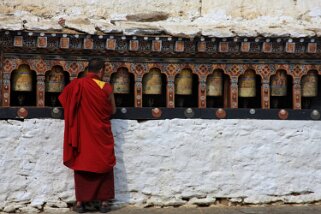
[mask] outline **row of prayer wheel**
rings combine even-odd
[[[33,73],[30,69],[28,65],[21,65],[18,70],[14,72],[13,80],[12,85],[12,89],[13,91],[26,92],[31,92],[33,89],[33,84],[32,73]],[[55,66],[46,75],[45,84],[46,86],[45,91],[48,92],[61,92],[63,89],[65,85],[65,75],[63,69],[59,66]]]
[[[239,97],[256,97],[256,74],[252,71],[248,71],[239,77]],[[278,97],[287,96],[288,88],[288,77],[285,71],[277,71],[276,74],[271,76],[271,96]],[[308,74],[302,77],[302,97],[316,97],[318,90],[318,76],[316,72],[308,72]]]
[[[153,69],[143,77],[143,94],[157,95],[162,93],[162,82],[161,73],[158,69]],[[253,71],[248,71],[239,77],[239,97],[256,97],[256,75]],[[192,95],[193,81],[192,72],[189,70],[182,70],[177,76],[175,80],[175,94],[180,95]],[[271,96],[281,97],[282,96],[287,96],[288,83],[286,71],[279,71],[271,77]],[[112,77],[111,82],[114,88],[114,93],[119,94],[126,94],[130,93],[130,80],[129,73],[125,70],[120,70]],[[223,96],[223,74],[219,71],[214,71],[213,74],[209,75],[207,79],[207,96]],[[302,97],[313,97],[317,96],[318,88],[318,76],[316,72],[310,72],[302,78]]]
[[[152,95],[158,95],[162,94],[162,79],[161,72],[157,69],[152,69],[143,77],[143,94]],[[193,76],[191,70],[182,70],[177,76],[175,80],[175,93],[178,95],[193,95]],[[111,79],[111,83],[113,86],[115,94],[126,94],[130,93],[130,75],[126,69],[121,69],[113,75]],[[222,96],[223,92],[223,77],[222,72],[216,71],[212,74],[208,76],[207,83],[207,96]]]
[[[143,94],[156,95],[162,94],[162,79],[160,71],[156,69],[152,69],[149,73],[144,76],[143,81]],[[129,94],[130,92],[130,75],[126,69],[121,69],[115,73],[111,78],[111,83],[113,87],[113,90],[115,94]]]
[[[33,90],[32,72],[28,65],[21,65],[13,74],[12,91],[28,92]],[[162,76],[160,70],[156,69],[152,69],[143,77],[143,94],[152,95],[157,95],[162,94]],[[61,92],[65,85],[65,75],[63,69],[59,66],[55,66],[46,74],[45,85],[46,92]],[[257,86],[256,75],[254,71],[247,71],[239,77],[239,96],[244,98],[249,97],[256,97]],[[175,94],[180,95],[193,95],[193,75],[190,70],[184,69],[177,76],[175,80]],[[130,94],[130,73],[125,69],[121,69],[112,75],[111,80],[115,94]],[[286,71],[277,71],[276,74],[271,76],[271,96],[280,97],[288,95],[288,81]],[[223,96],[223,73],[220,71],[214,71],[213,74],[209,75],[207,79],[207,96]],[[302,77],[302,97],[313,97],[317,96],[318,88],[318,77],[317,73],[313,71]]]

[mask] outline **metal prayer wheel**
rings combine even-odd
[[[143,94],[156,95],[158,95],[162,93],[162,83],[161,72],[157,69],[152,69],[144,76],[143,81]]]
[[[223,90],[223,76],[221,71],[214,71],[213,74],[212,74],[207,77],[206,86],[207,96],[222,96]]]
[[[285,71],[277,71],[276,74],[271,77],[271,96],[287,96],[287,75]]]
[[[15,91],[28,92],[32,91],[33,86],[32,83],[32,73],[28,65],[22,65],[12,74],[14,75],[13,77],[12,90]]]
[[[244,74],[239,77],[239,97],[255,97],[256,95],[256,74],[252,71],[246,71]]]
[[[192,73],[190,70],[184,69],[177,75],[177,76],[175,79],[175,94],[180,95],[192,95]]]
[[[46,92],[61,92],[63,89],[65,85],[65,78],[63,70],[60,66],[56,66],[52,68],[52,70],[47,73],[46,78]]]
[[[122,68],[117,71],[117,72],[112,75],[111,80],[111,84],[113,87],[113,92],[116,94],[129,94],[130,92],[130,77],[128,72],[127,69],[123,68]]]
[[[308,74],[302,77],[302,97],[315,97],[317,96],[318,82],[318,77],[316,73],[317,72],[308,72]]]

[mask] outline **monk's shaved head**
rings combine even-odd
[[[103,67],[104,69],[105,63],[102,59],[97,58],[93,58],[95,59],[91,59],[89,62],[88,67],[88,72],[98,73]]]

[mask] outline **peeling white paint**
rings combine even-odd
[[[174,119],[172,120],[146,121],[141,123],[131,120],[112,120],[113,132],[115,137],[117,162],[115,173],[116,187],[116,203],[129,203],[140,206],[159,205],[201,205],[214,203],[221,198],[228,198],[230,202],[245,203],[272,203],[276,201],[282,201],[286,203],[307,203],[321,200],[321,165],[320,122],[312,121],[246,120],[230,120]],[[0,121],[1,150],[0,155],[0,209],[7,212],[18,209],[29,210],[56,207],[66,211],[66,204],[74,201],[73,172],[62,165],[62,159],[63,121],[51,119],[30,119],[23,122],[15,121]]]

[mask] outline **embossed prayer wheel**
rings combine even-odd
[[[47,73],[46,78],[46,92],[61,92],[63,89],[65,85],[65,78],[63,70],[60,66],[56,66],[52,68],[52,70]]]
[[[244,74],[239,77],[239,97],[246,97],[244,98],[255,97],[256,95],[256,74],[252,71],[246,71]]]
[[[111,84],[113,87],[113,92],[116,94],[129,94],[130,92],[130,78],[129,73],[126,68],[120,68],[117,72],[112,75],[111,80]]]
[[[277,96],[275,97],[282,96],[287,96],[287,75],[285,71],[277,71],[276,74],[271,77],[271,96]]]
[[[318,82],[318,77],[316,72],[308,72],[308,74],[302,77],[302,97],[315,97],[317,96]]]
[[[175,79],[175,94],[180,95],[192,95],[192,73],[191,71],[187,69],[183,69],[177,76]]]
[[[213,74],[212,74],[207,77],[206,86],[207,96],[222,96],[223,90],[223,76],[221,71],[214,71]]]
[[[33,86],[32,83],[32,73],[28,65],[23,65],[19,66],[18,70],[14,72],[13,80],[12,84],[12,90],[15,91],[28,92],[32,91]]]
[[[144,76],[143,81],[143,94],[154,95],[158,95],[162,93],[162,83],[161,72],[157,69],[152,69]]]

